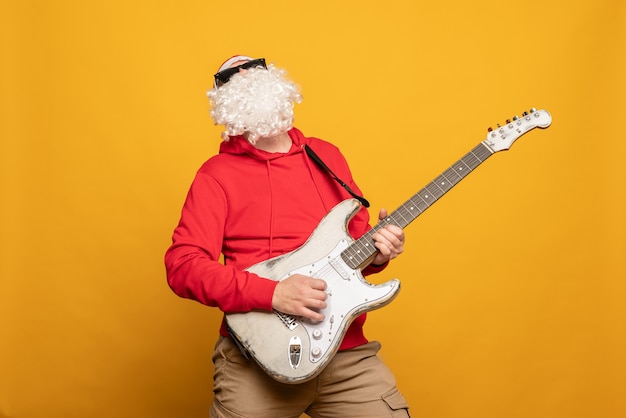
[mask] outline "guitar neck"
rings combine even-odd
[[[380,229],[390,224],[398,226],[403,229],[433,204],[494,153],[485,143],[481,142],[464,156],[385,218],[369,231],[343,251],[341,255],[344,262],[353,269],[364,268],[377,251],[372,236]]]

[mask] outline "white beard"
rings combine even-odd
[[[226,141],[231,136],[244,135],[249,142],[254,145],[257,139],[263,137],[272,137],[286,132],[293,127],[294,114],[293,110],[294,104],[302,101],[298,86],[291,81],[285,78],[285,71],[270,65],[268,69],[260,68],[253,68],[233,75],[229,82],[218,88],[213,88],[207,93],[211,104],[211,116],[217,125],[223,125],[226,129],[222,136]]]

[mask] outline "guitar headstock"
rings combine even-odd
[[[534,128],[547,128],[551,123],[552,119],[550,113],[545,110],[537,110],[533,108],[528,112],[524,112],[521,117],[516,116],[511,120],[506,120],[506,124],[503,126],[498,125],[496,129],[489,128],[487,138],[482,142],[495,152],[509,149],[515,140]]]

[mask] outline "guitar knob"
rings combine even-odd
[[[313,338],[316,340],[320,340],[322,338],[323,332],[319,329],[315,329],[312,334]]]
[[[322,352],[322,350],[318,347],[316,347],[311,350],[311,355],[315,358],[319,358],[321,356]]]

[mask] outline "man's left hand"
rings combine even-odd
[[[375,246],[379,250],[376,256],[372,262],[375,265],[382,265],[395,258],[402,253],[405,240],[404,232],[401,228],[395,225],[387,225],[375,233],[372,237],[375,242]],[[388,214],[386,209],[382,208],[379,213],[379,220],[384,219]]]

